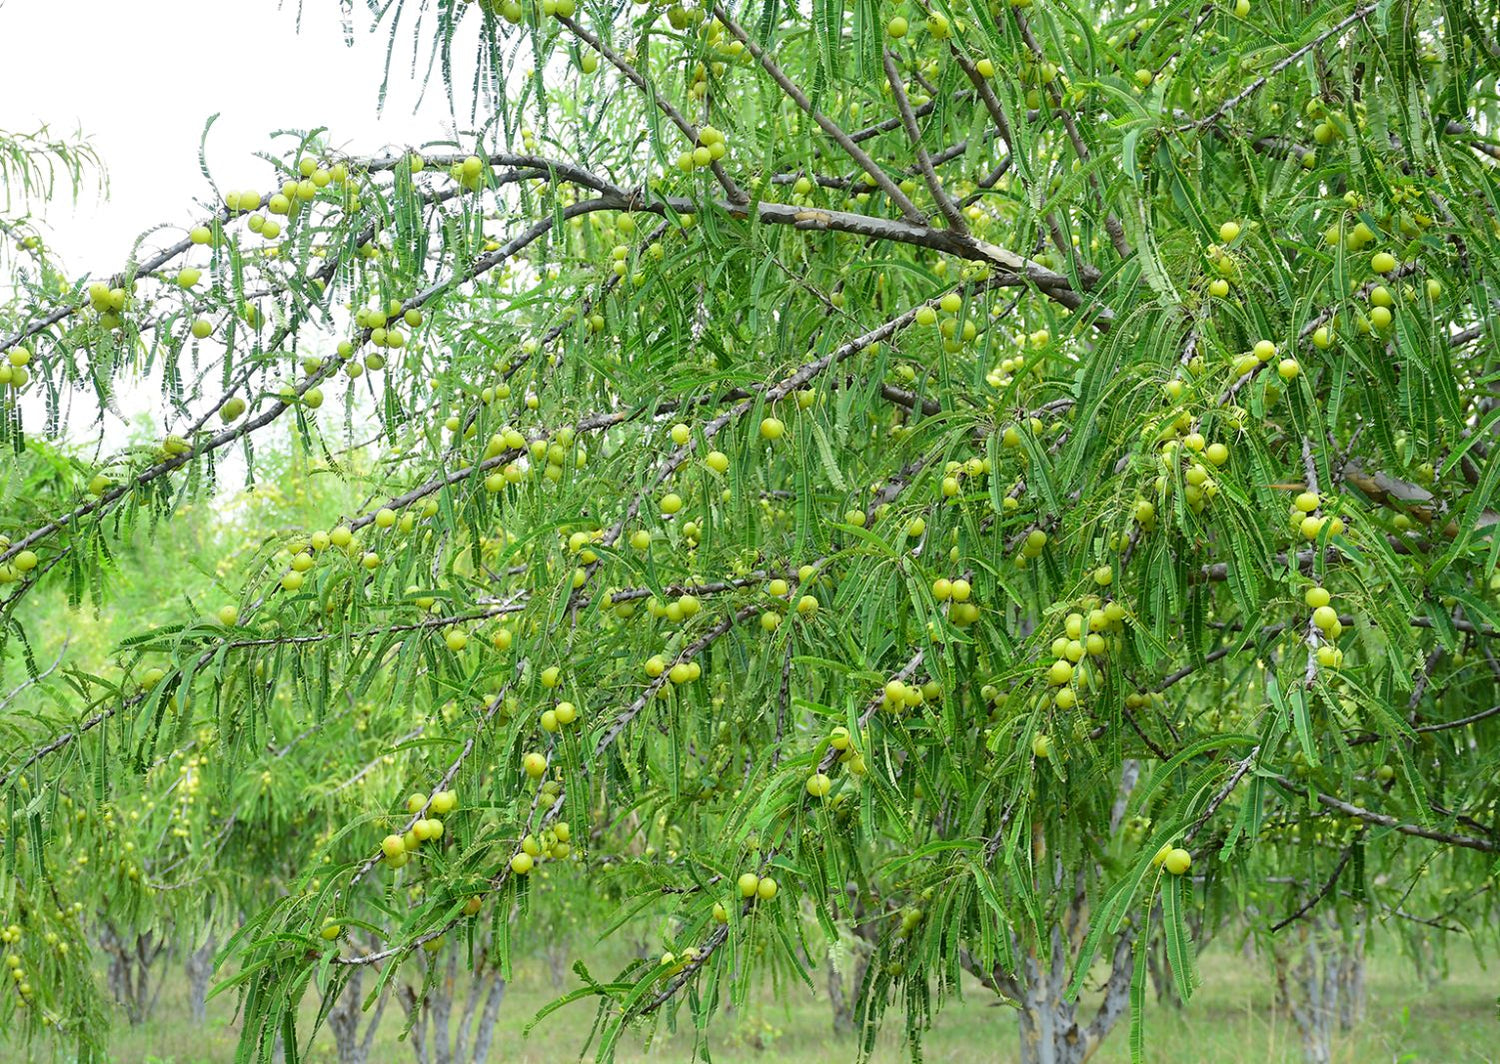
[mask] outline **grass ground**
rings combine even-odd
[[[1500,1061],[1500,983],[1471,957],[1456,951],[1449,979],[1431,988],[1422,986],[1402,959],[1376,952],[1368,967],[1368,1010],[1363,1024],[1335,1041],[1334,1064],[1462,1064]],[[1295,1025],[1271,1008],[1273,988],[1265,962],[1213,949],[1201,960],[1204,984],[1184,1011],[1152,1003],[1147,1012],[1147,1059],[1232,1064],[1296,1064],[1302,1059]],[[853,1042],[832,1035],[828,999],[798,985],[774,997],[769,988],[739,1014],[721,1017],[711,1043],[716,1061],[764,1064],[826,1064],[854,1059]],[[233,1060],[236,1037],[231,999],[210,1001],[207,1029],[195,1029],[188,1015],[186,981],[173,974],[150,1021],[134,1030],[118,1023],[111,1043],[111,1060],[124,1064],[217,1064]],[[593,1011],[585,1003],[557,1012],[525,1038],[521,1031],[539,1008],[556,996],[543,964],[521,966],[505,998],[491,1060],[495,1064],[552,1064],[577,1058]],[[931,1064],[1005,1064],[1016,1059],[1017,1023],[1013,1011],[992,1005],[990,994],[974,985],[939,1014],[924,1044],[924,1060]],[[692,1057],[691,1036],[662,1036],[650,1048],[635,1042],[621,1048],[621,1064],[688,1064]],[[376,1039],[371,1064],[415,1061],[410,1048],[398,1041],[403,1019],[394,1007],[387,1012]],[[1129,1061],[1127,1019],[1115,1031],[1096,1058],[1101,1064]],[[888,1064],[909,1060],[896,1023],[881,1038],[875,1061]],[[309,1059],[319,1063],[336,1061],[332,1037],[321,1031]]]

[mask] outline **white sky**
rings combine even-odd
[[[305,0],[298,32],[298,1],[143,0],[128,6],[96,0],[0,0],[0,130],[29,133],[45,122],[58,137],[87,136],[104,162],[110,184],[107,202],[92,189],[75,207],[65,192],[49,204],[31,204],[51,249],[69,276],[106,276],[123,267],[139,234],[159,223],[183,228],[200,219],[212,190],[198,167],[199,145],[207,118],[219,113],[207,141],[207,163],[221,189],[271,188],[274,173],[255,151],[291,151],[292,138],[271,138],[272,131],[326,127],[328,144],[358,155],[452,136],[454,125],[440,81],[435,78],[418,112],[422,86],[410,80],[411,51],[397,47],[386,107],[378,111],[378,94],[386,63],[387,29],[372,31],[366,0],[353,2],[354,45],[346,46],[337,0]],[[124,442],[128,422],[142,412],[159,413],[160,395],[154,384],[120,381],[116,397],[122,417],[106,417],[104,436],[108,449]],[[464,87],[472,84],[473,30],[455,41],[455,81],[461,114],[467,114]],[[96,438],[88,396],[75,396],[67,435],[79,444]],[[182,228],[170,228],[148,236],[142,255],[182,237]],[[43,422],[40,395],[32,394],[22,412],[34,432]],[[425,29],[420,70],[425,70],[431,30]],[[400,37],[410,43],[414,32],[406,23]]]
[[[385,114],[377,114],[378,88],[384,72],[386,31],[370,34],[370,15],[365,0],[354,0],[355,46],[345,47],[337,0],[306,0],[298,34],[296,1],[278,5],[274,0],[145,0],[125,6],[100,0],[0,0],[0,40],[6,43],[0,67],[0,130],[27,131],[44,121],[58,133],[84,132],[104,158],[111,184],[108,204],[55,202],[46,212],[51,244],[71,274],[117,270],[139,232],[158,222],[188,223],[198,216],[192,204],[210,191],[198,168],[199,139],[208,116],[220,113],[208,140],[208,165],[224,188],[269,187],[271,169],[252,154],[272,147],[271,131],[327,126],[331,144],[362,154],[390,145],[427,141],[452,132],[445,95],[437,82],[418,115],[412,114],[422,87],[408,82],[409,58],[398,49]],[[181,235],[173,231],[155,238],[159,243]],[[467,70],[456,84],[467,85]]]

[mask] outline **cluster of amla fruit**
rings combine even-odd
[[[776,880],[769,876],[763,876],[751,870],[741,874],[735,882],[740,898],[750,904],[757,904],[761,902],[768,902],[775,898],[779,890],[779,886]],[[728,908],[721,902],[716,902],[712,911],[714,921],[727,924],[729,917]]]
[[[11,583],[24,578],[26,574],[36,569],[40,562],[38,555],[29,549],[19,551],[6,563],[0,563],[0,584]],[[0,553],[10,548],[11,540],[0,534]]]
[[[886,683],[880,692],[881,707],[888,712],[899,714],[920,709],[925,704],[939,700],[943,693],[942,686],[935,680],[930,679],[921,684],[907,683],[899,679],[892,679]],[[847,732],[843,732],[841,738],[847,739]]]
[[[690,946],[685,948],[678,954],[670,950],[664,951],[660,959],[661,972],[669,977],[680,973],[700,959],[700,954],[697,948]],[[723,907],[716,905],[716,909]]]
[[[400,349],[406,347],[407,335],[399,327],[404,326],[409,330],[419,328],[425,320],[422,312],[415,308],[404,309],[401,301],[393,298],[383,307],[354,309],[354,324],[362,330],[369,330],[368,340],[375,348]],[[376,370],[385,368],[384,356],[375,351],[366,355],[364,364],[367,369]],[[346,340],[339,344],[338,353],[341,358],[349,360],[354,353],[354,342]],[[360,371],[348,368],[361,364],[346,360],[345,371],[352,379],[361,376]]]
[[[19,346],[8,350],[4,359],[0,361],[0,387],[8,386],[17,392],[26,385],[30,378],[30,364],[32,360],[32,352],[26,347]]]
[[[989,386],[996,389],[1004,388],[1011,383],[1015,375],[1023,371],[1028,364],[1025,351],[1002,358],[986,375],[986,381]],[[1045,347],[1050,340],[1050,332],[1043,328],[1030,334],[1029,339],[1033,346],[1039,348]],[[1019,446],[1020,441],[1018,436],[1010,446]],[[1041,432],[1039,420],[1035,432]]]
[[[118,329],[123,321],[122,316],[129,303],[134,285],[129,289],[122,287],[114,287],[102,282],[93,282],[88,289],[88,298],[93,309],[97,312],[99,324],[103,327],[110,330]]]
[[[603,542],[606,532],[602,529],[565,531],[565,546],[568,553],[575,556],[577,563],[574,567],[571,576],[571,585],[575,590],[583,587],[588,578],[587,567],[598,562],[599,556],[593,545]]]
[[[515,875],[528,875],[539,861],[546,859],[559,860],[567,858],[571,852],[571,834],[569,824],[559,821],[544,829],[540,834],[528,833],[521,839],[519,848],[509,861],[509,868]]]
[[[644,670],[649,678],[656,679],[665,673],[672,684],[679,685],[698,680],[702,674],[702,666],[695,660],[679,660],[669,666],[666,659],[661,655],[653,655],[644,663]]]
[[[1392,326],[1399,296],[1409,304],[1420,300],[1419,290],[1411,284],[1399,284],[1394,291],[1384,283],[1377,283],[1368,288],[1368,306],[1362,311],[1356,310],[1353,321],[1356,331],[1361,334],[1383,333]],[[1313,330],[1312,341],[1317,348],[1326,349],[1334,345],[1337,320],[1336,316]],[[1397,270],[1400,263],[1389,252],[1376,252],[1370,259],[1371,270],[1378,275],[1387,275]],[[1425,281],[1422,291],[1430,301],[1435,302],[1441,298],[1443,290],[1441,282],[1433,277]],[[1356,229],[1365,227],[1362,221]]]
[[[959,627],[966,627],[976,622],[979,617],[979,605],[972,601],[972,587],[969,581],[963,577],[951,579],[941,577],[933,581],[931,589],[934,598],[939,604],[948,603],[948,615],[950,622]]]
[[[1234,356],[1231,366],[1231,379],[1238,379],[1258,372],[1261,366],[1275,360],[1277,373],[1283,380],[1291,381],[1301,374],[1301,364],[1293,357],[1278,358],[1279,350],[1275,343],[1267,339],[1260,339],[1255,342],[1251,349]]]
[[[1124,606],[1116,600],[1103,601],[1096,595],[1088,595],[1080,602],[1082,610],[1068,613],[1064,619],[1064,632],[1052,641],[1051,650],[1054,659],[1047,671],[1047,680],[1053,690],[1050,697],[1053,705],[1062,710],[1070,709],[1077,704],[1079,685],[1094,689],[1100,678],[1091,663],[1106,656],[1122,631],[1127,612]],[[1093,580],[1102,587],[1112,581],[1113,573],[1109,567],[1101,567],[1093,573]]]
[[[978,324],[971,318],[959,318],[964,305],[964,298],[957,292],[949,292],[940,298],[938,309],[926,304],[918,308],[914,317],[916,324],[926,326],[937,324],[945,352],[954,353],[962,351],[965,344],[976,342],[979,334]]]
[[[1230,293],[1231,280],[1239,280],[1238,267],[1228,247],[1234,245],[1238,240],[1242,232],[1240,223],[1230,220],[1222,223],[1219,228],[1219,237],[1222,244],[1210,244],[1205,253],[1216,275],[1209,283],[1209,293],[1216,298],[1226,298]]]
[[[987,457],[973,456],[962,462],[951,460],[946,463],[940,485],[941,496],[946,500],[955,500],[963,491],[963,479],[968,478],[976,479],[991,474],[992,464]]]
[[[425,794],[413,793],[407,800],[406,806],[408,813],[415,815],[426,809],[431,816],[415,820],[405,834],[388,834],[381,842],[382,855],[387,865],[394,869],[403,867],[423,842],[439,840],[444,834],[444,824],[438,817],[451,813],[457,806],[457,796],[452,790],[437,791],[429,799]]]
[[[1336,669],[1343,664],[1343,652],[1334,644],[1342,634],[1344,628],[1337,612],[1331,605],[1331,594],[1325,587],[1315,585],[1307,589],[1304,595],[1304,602],[1312,611],[1311,622],[1328,642],[1319,643],[1314,656],[1321,667]]]
[[[697,169],[710,167],[713,163],[723,158],[727,152],[727,142],[722,132],[711,126],[705,125],[699,131],[696,145],[690,150],[680,154],[677,160],[677,166],[684,173],[690,173]]]
[[[1180,876],[1186,873],[1191,865],[1191,855],[1186,849],[1173,847],[1169,844],[1164,844],[1153,857],[1152,862],[1153,867],[1163,868],[1169,873],[1175,876]]]
[[[867,765],[863,756],[854,744],[854,739],[849,729],[843,726],[837,726],[830,731],[829,742],[830,748],[837,752],[837,761],[853,776],[864,776],[867,771]],[[808,780],[807,788],[809,793],[817,797],[825,797],[828,791],[832,789],[831,783],[826,786],[818,778],[823,773],[814,773]],[[904,684],[902,695],[904,704],[906,694]],[[934,693],[934,699],[942,693],[940,689]],[[918,688],[919,695],[922,689]]]
[[[576,432],[570,427],[562,427],[550,439],[542,438],[535,439],[526,445],[533,475],[539,475],[554,484],[562,480],[569,462],[577,469],[585,468],[588,463],[588,451],[583,445],[576,442]],[[520,468],[512,463],[501,470],[506,482],[514,483],[519,481]],[[494,490],[493,483],[486,481],[487,489]],[[508,444],[514,438],[506,434],[505,440]],[[528,396],[528,407],[536,396]]]
[[[469,191],[477,191],[485,185],[485,161],[476,155],[470,155],[463,160],[449,165],[448,176]]]
[[[1176,490],[1176,478],[1169,474],[1176,467],[1181,467],[1183,498],[1189,509],[1198,515],[1217,496],[1219,489],[1212,472],[1230,462],[1230,451],[1224,443],[1208,443],[1203,435],[1195,430],[1184,435],[1164,440],[1159,455],[1163,471],[1155,477],[1154,488],[1157,497],[1167,497]],[[1157,515],[1155,504],[1146,499],[1137,499],[1132,516],[1145,532],[1154,529]],[[1179,431],[1188,415],[1184,411],[1172,431]]]
[[[1338,515],[1326,515],[1321,512],[1323,508],[1323,500],[1317,492],[1306,491],[1298,493],[1289,512],[1289,519],[1293,529],[1308,541],[1316,540],[1327,530],[1330,537],[1342,534],[1347,529],[1344,522]]]
[[[299,404],[308,410],[315,410],[321,407],[324,397],[321,388],[316,386],[304,387],[300,392],[295,382],[287,381],[282,384],[278,390],[278,399],[288,405]],[[322,371],[322,360],[317,358],[308,358],[302,362],[302,371],[306,377],[311,378]]]
[[[22,958],[15,953],[9,953],[5,959],[6,971],[13,986],[14,984],[21,1005],[30,1004],[33,988],[24,969]],[[19,925],[11,924],[0,929],[0,944],[11,945],[20,943],[22,931]]]

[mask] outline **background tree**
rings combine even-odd
[[[484,70],[460,141],[351,155],[313,130],[282,145],[272,191],[222,191],[191,233],[63,296],[34,283],[0,323],[10,444],[29,488],[7,499],[3,613],[23,711],[7,713],[4,907],[16,962],[0,1020],[98,1043],[98,1016],[51,942],[91,884],[51,875],[52,854],[88,856],[58,829],[73,802],[96,852],[128,832],[114,810],[172,792],[166,839],[247,914],[220,954],[254,1060],[307,1043],[296,1009],[310,990],[341,1025],[434,949],[484,955],[505,979],[544,870],[559,862],[663,927],[663,950],[606,977],[586,969],[555,1009],[595,999],[594,1053],[687,1007],[698,1035],[758,979],[803,980],[847,921],[881,920],[859,996],[864,1048],[893,1007],[914,1046],[967,967],[1021,1006],[1024,1060],[1084,1061],[1128,1010],[1139,1056],[1150,944],[1160,941],[1180,997],[1195,988],[1194,940],[1232,920],[1263,934],[1390,909],[1440,924],[1451,912],[1406,906],[1447,890],[1478,935],[1492,934],[1497,804],[1493,403],[1493,13],[1473,6],[1290,3],[1089,8],[1020,4],[600,8],[490,1],[386,12],[386,31],[430,42],[436,71],[476,31]],[[112,667],[72,658],[45,674],[26,643],[43,588],[103,609],[121,550],[205,515],[229,462],[253,486],[264,474],[280,440],[333,515],[269,531],[216,574],[228,602],[118,641]],[[91,461],[36,443],[59,428],[62,397],[144,377],[162,386],[160,437]],[[131,905],[179,905],[150,884]]]

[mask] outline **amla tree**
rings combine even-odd
[[[57,581],[104,606],[113,550],[214,488],[217,464],[271,432],[325,457],[369,499],[326,528],[286,529],[234,570],[239,603],[123,644],[114,663],[72,662],[13,696],[7,716],[5,915],[19,974],[0,996],[8,1027],[96,1035],[43,935],[70,889],[50,877],[61,796],[102,808],[130,799],[151,767],[203,728],[225,782],[262,759],[278,713],[315,749],[345,742],[348,696],[379,704],[393,748],[360,812],[282,857],[300,866],[225,947],[223,975],[241,995],[247,1055],[307,1041],[295,1008],[309,988],[330,1005],[355,970],[371,996],[425,946],[455,949],[482,919],[503,975],[535,876],[559,860],[675,922],[663,953],[571,995],[598,998],[595,1050],[606,1058],[627,1030],[688,1005],[700,1030],[767,967],[800,972],[805,910],[830,937],[844,919],[878,925],[858,1011],[871,1024],[896,1004],[913,1041],[966,967],[1021,1004],[1027,1060],[1083,1060],[1145,989],[1147,949],[1160,940],[1184,998],[1195,982],[1190,926],[1261,918],[1270,873],[1290,910],[1339,912],[1341,897],[1405,910],[1409,880],[1459,884],[1467,906],[1487,907],[1496,851],[1495,689],[1491,295],[1493,19],[1473,6],[1277,3],[1167,7],[1020,5],[600,8],[510,0],[389,12],[389,33],[417,31],[443,71],[463,40],[481,50],[480,121],[463,143],[351,156],[310,135],[281,154],[273,187],[227,192],[185,237],[60,297],[42,290],[6,311],[8,441],[52,432],[70,390],[108,394],[123,374],[163,381],[161,447],[74,465],[6,506],[6,621],[23,632],[32,591]],[[1096,1013],[1075,1011],[1099,960],[1106,988]],[[379,459],[360,474],[337,457],[352,442]],[[205,871],[248,851],[197,849]],[[49,417],[21,419],[26,394],[45,396]]]

